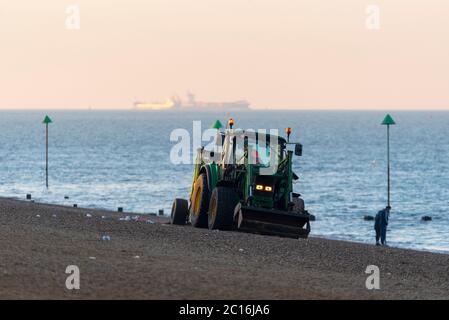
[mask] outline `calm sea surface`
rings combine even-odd
[[[170,150],[176,144],[170,141],[170,133],[178,127],[192,132],[193,121],[202,121],[202,128],[207,129],[216,118],[225,123],[230,114],[220,113],[194,113],[118,111],[48,111],[54,122],[50,126],[50,189],[45,189],[45,131],[42,121],[47,111],[0,111],[0,196],[23,198],[30,192],[37,201],[70,205],[76,203],[82,207],[115,209],[120,206],[129,211],[148,213],[163,209],[168,215],[173,197],[187,197],[191,183],[192,165],[175,165],[170,162]],[[364,215],[374,215],[386,203],[386,129],[380,125],[385,112],[319,111],[251,111],[231,114],[239,128],[276,128],[283,131],[287,125],[294,129],[292,139],[301,141],[304,146],[304,156],[295,158],[294,167],[301,180],[293,188],[302,194],[308,208],[318,219],[312,225],[312,235],[363,242],[373,242],[373,223],[363,220]],[[392,184],[392,212],[388,236],[390,246],[449,252],[449,112],[392,112],[397,124],[391,130]],[[421,222],[422,215],[432,215],[432,222]]]

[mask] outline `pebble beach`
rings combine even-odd
[[[296,240],[234,232],[213,231],[185,226],[173,226],[163,217],[59,206],[0,198],[0,243],[1,247],[0,272],[0,299],[449,299],[449,255],[315,238]],[[78,266],[80,273],[80,290],[66,289],[66,268],[70,265]],[[376,265],[380,271],[380,289],[368,290],[365,283],[368,276],[365,272],[368,265]]]

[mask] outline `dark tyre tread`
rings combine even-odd
[[[230,188],[224,187],[218,187],[213,190],[211,197],[209,211],[209,229],[229,230],[232,229],[234,217],[234,211],[235,207],[239,201],[238,197],[234,190]]]
[[[184,199],[177,198],[173,201],[170,219],[170,223],[176,225],[185,225],[187,221],[188,213],[188,201]]]

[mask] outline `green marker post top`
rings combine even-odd
[[[387,114],[384,119],[382,123],[382,125],[394,125],[396,124],[394,120],[391,116],[390,114]]]
[[[216,120],[211,127],[212,128],[216,129],[218,130],[222,128],[223,126],[219,120]]]
[[[48,115],[46,115],[43,121],[44,124],[48,124],[53,122],[52,121]]]

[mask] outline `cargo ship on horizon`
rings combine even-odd
[[[208,102],[198,101],[195,99],[195,95],[189,92],[187,95],[187,101],[185,102],[181,100],[177,95],[169,99],[164,102],[134,102],[134,110],[180,110],[205,111],[214,110],[219,111],[223,110],[230,111],[236,111],[249,110],[250,102],[243,100],[227,102]]]

